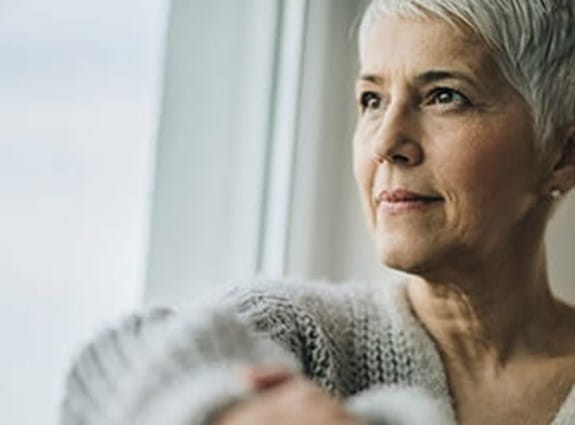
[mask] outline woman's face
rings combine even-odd
[[[360,113],[354,139],[354,176],[360,192],[363,208],[376,241],[379,258],[386,265],[409,272],[421,272],[456,260],[462,266],[473,266],[506,253],[527,240],[541,222],[540,199],[542,175],[534,147],[534,135],[529,108],[500,72],[488,50],[480,40],[438,19],[421,20],[382,17],[370,29],[360,51],[361,69],[357,85],[357,100]],[[382,203],[377,199],[382,191],[386,191]]]

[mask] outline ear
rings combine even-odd
[[[567,193],[571,188],[575,186],[575,123],[571,126],[570,126],[564,139],[563,145],[553,166],[550,187],[561,190],[562,193]]]

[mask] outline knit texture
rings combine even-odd
[[[331,395],[341,400],[346,409],[368,425],[448,425],[456,423],[443,367],[436,347],[424,328],[410,310],[404,282],[345,282],[337,284],[321,281],[307,281],[291,278],[280,281],[259,280],[252,282],[241,282],[210,294],[178,312],[167,309],[155,309],[130,317],[117,327],[98,335],[78,356],[68,376],[66,392],[61,408],[61,425],[209,425],[217,415],[231,405],[257,395],[239,376],[238,370],[244,366],[272,365],[303,373]],[[575,425],[575,389],[569,396],[551,425]]]

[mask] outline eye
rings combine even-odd
[[[462,107],[471,106],[471,103],[468,98],[458,91],[453,89],[442,87],[443,88],[438,88],[432,91],[430,95],[430,104],[446,105],[450,105],[456,107]]]
[[[381,104],[381,97],[377,94],[373,92],[363,92],[360,97],[360,103],[362,111],[370,110],[374,110],[379,108]]]

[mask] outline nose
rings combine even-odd
[[[390,164],[408,167],[416,166],[422,162],[424,158],[424,152],[420,140],[421,134],[416,111],[412,111],[407,105],[403,105],[397,104],[389,107],[383,117],[379,128],[375,136],[373,147],[373,154],[376,161],[381,164],[387,162]]]

